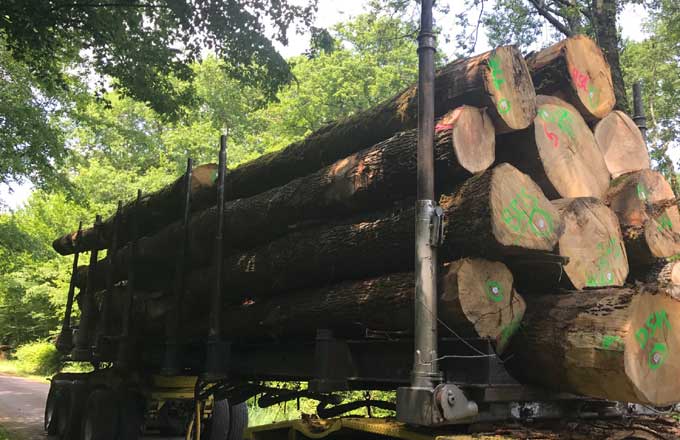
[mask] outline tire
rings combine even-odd
[[[230,407],[230,429],[228,439],[231,440],[242,440],[244,436],[244,432],[248,425],[248,408],[246,402],[243,402]]]
[[[118,432],[119,418],[118,414],[119,408],[118,402],[115,393],[109,390],[103,389],[95,389],[89,396],[85,407],[81,430],[81,440],[116,440]]]
[[[244,431],[248,424],[247,410],[247,406],[245,402],[230,407],[228,400],[224,399],[214,402],[211,416],[207,427],[209,431],[208,440],[242,440]]]
[[[137,440],[141,438],[144,422],[144,401],[141,397],[134,393],[129,391],[124,391],[118,394],[119,411],[117,435],[114,440]]]
[[[54,381],[51,382],[49,391],[45,406],[44,419],[44,429],[48,435],[58,435],[58,420],[60,408],[60,392]]]
[[[80,434],[82,423],[82,418],[86,400],[88,396],[88,391],[87,382],[83,381],[74,381],[64,386],[60,399],[63,399],[63,403],[60,407],[64,410],[60,410],[57,419],[58,434],[62,440],[76,440],[80,438]]]

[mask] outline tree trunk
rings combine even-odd
[[[612,80],[616,102],[615,108],[619,110],[628,111],[627,95],[620,63],[619,52],[619,41],[617,23],[617,0],[592,0],[591,12],[592,16],[592,22],[598,44],[601,48],[607,61],[610,64]]]
[[[224,209],[224,237],[225,253],[248,249],[272,240],[294,229],[356,213],[387,208],[396,201],[415,196],[417,130],[411,130],[399,134],[370,148],[363,150],[309,175],[249,198],[226,202]],[[488,168],[495,160],[495,141],[493,125],[484,110],[463,106],[445,115],[437,124],[435,139],[435,156],[437,188],[448,187]],[[213,207],[192,216],[189,226],[188,261],[191,267],[201,267],[210,263],[217,221],[217,208]],[[183,236],[181,222],[175,222],[154,235],[143,238],[138,244],[138,261],[172,266],[177,247]],[[130,246],[125,246],[116,255],[116,264],[124,269],[130,256]]]
[[[124,205],[121,211],[120,224],[117,240],[119,247],[130,240],[129,233],[131,226],[132,215],[137,215],[140,235],[144,235],[167,223],[168,218],[174,220],[182,217],[185,185],[185,179],[183,175],[169,185],[153,193],[143,195],[139,210],[135,206],[135,200]],[[98,227],[84,229],[76,247],[75,239],[77,235],[77,231],[63,236],[53,241],[52,245],[55,251],[62,255],[72,254],[77,250],[81,252],[95,249],[99,250],[108,248],[113,234],[114,216],[111,216]],[[208,192],[213,191],[217,172],[217,164],[204,164],[193,169],[191,177],[191,189],[194,206],[208,206],[216,201],[216,197],[208,197]]]
[[[321,128],[303,140],[294,143],[282,150],[269,153],[229,171],[225,177],[225,201],[249,197],[314,172],[345,157],[388,138],[398,132],[417,127],[417,86],[412,86],[391,99],[377,106]],[[519,50],[513,46],[505,46],[470,58],[454,61],[437,72],[435,80],[435,116],[438,117],[464,104],[486,108],[497,131],[502,133],[526,128],[531,122],[535,114],[535,94],[527,66]],[[161,217],[154,217],[141,222],[143,236],[181,218],[181,209],[165,211]],[[216,201],[215,186],[195,190],[192,210],[197,211],[205,209]],[[56,245],[55,250],[65,255],[74,250]],[[108,247],[108,236],[104,236],[104,242],[100,243],[99,248]],[[81,250],[90,250],[83,240]],[[125,238],[121,235],[121,243],[126,243]],[[171,203],[179,203],[177,197]]]
[[[619,218],[631,270],[642,270],[651,265],[658,259],[672,256],[680,252],[680,214],[674,202],[674,194],[669,184],[660,173],[650,170],[641,170],[623,175],[613,181],[606,197],[606,201]]]
[[[617,110],[610,113],[595,125],[594,134],[598,146],[602,152],[611,176],[615,178],[626,173],[650,168],[650,160],[645,141],[638,127],[625,113]]]
[[[549,199],[583,197],[602,197],[608,188],[610,175],[601,152],[597,146],[592,132],[575,108],[559,98],[539,94],[537,98],[537,115],[531,128],[497,138],[497,161],[510,163],[533,178]]]
[[[316,328],[327,328],[344,337],[363,336],[369,331],[411,333],[413,329],[414,273],[398,273],[360,281],[346,281],[319,289],[305,290],[264,300],[238,305],[225,305],[223,313],[223,335],[231,341],[264,339],[296,336],[314,339]],[[524,314],[524,300],[512,287],[512,275],[502,263],[476,259],[465,259],[446,266],[441,270],[439,285],[439,317],[443,323],[464,335],[492,339],[500,353],[504,349]],[[207,296],[187,296],[183,309],[183,335],[192,339],[205,337],[209,324],[203,317],[208,300]],[[145,320],[149,326],[143,331],[147,335],[159,335],[162,330],[163,314],[167,312],[169,304],[167,298],[149,298],[146,310],[153,310],[153,318]]]
[[[525,297],[527,308],[521,327],[515,334],[508,351],[512,356],[505,364],[513,375],[523,383],[533,384],[571,393],[618,401],[635,402],[660,406],[677,402],[680,391],[680,382],[676,379],[680,373],[680,335],[676,330],[680,325],[680,302],[662,293],[647,289],[610,288],[592,291]]]
[[[538,94],[557,96],[571,104],[580,112],[584,119],[589,121],[601,119],[607,115],[613,108],[616,100],[614,93],[610,68],[600,48],[589,38],[583,35],[577,35],[561,41],[549,47],[527,57],[527,63],[531,72],[534,85]]]
[[[414,209],[411,202],[407,202],[394,209],[288,234],[265,245],[225,257],[223,273],[223,286],[226,294],[236,302],[351,279],[361,279],[388,273],[413,270],[414,240]],[[440,202],[445,214],[443,245],[439,248],[441,261],[447,261],[466,256],[489,256],[493,258],[509,255],[532,254],[551,251],[562,233],[563,225],[557,212],[529,177],[506,163],[468,179],[453,196],[442,196]],[[211,266],[193,271],[187,281],[188,290],[194,295],[207,295],[214,278]],[[137,273],[136,282],[141,286],[146,282],[146,288],[159,288],[158,282],[168,282],[167,272],[150,270],[147,274]],[[103,282],[109,260],[104,260],[97,266],[96,283]],[[78,284],[86,281],[86,271],[82,269],[78,277]],[[127,276],[122,270],[116,274],[119,281]]]
[[[552,263],[532,262],[510,265],[516,277],[518,287],[522,292],[539,291],[560,286],[579,290],[588,287],[623,286],[629,271],[626,253],[617,216],[599,199],[591,198],[577,198],[573,199],[561,199],[553,201],[561,216],[565,226],[565,230],[558,243],[558,254],[569,259],[568,263],[562,266]]]

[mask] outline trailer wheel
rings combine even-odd
[[[60,439],[67,440],[78,439],[80,436],[80,431],[82,423],[82,416],[87,396],[88,387],[86,381],[74,381],[65,385],[60,394],[60,408],[57,418],[57,428]]]
[[[140,396],[130,391],[120,392],[118,401],[119,405],[118,430],[118,436],[114,439],[119,440],[138,440],[141,436],[144,423],[144,401]]]
[[[109,390],[103,389],[97,389],[92,392],[88,398],[84,413],[83,424],[81,430],[81,440],[116,440],[119,422],[117,401],[115,393]]]
[[[48,435],[54,435],[58,434],[58,422],[59,414],[63,400],[57,387],[54,382],[51,382],[49,391],[45,407],[44,420],[44,429]]]
[[[209,432],[208,440],[242,440],[244,431],[248,424],[247,405],[245,402],[231,406],[226,399],[214,401],[212,414],[207,425]]]

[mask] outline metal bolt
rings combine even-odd
[[[450,406],[453,406],[455,403],[455,394],[453,390],[448,390],[447,393],[447,401]]]
[[[652,360],[654,364],[659,364],[661,361],[662,357],[660,353],[659,352],[655,352],[653,356]]]

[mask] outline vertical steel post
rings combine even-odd
[[[74,297],[77,272],[79,259],[79,254],[78,243],[82,235],[82,222],[80,220],[74,244],[75,253],[73,259],[72,269],[64,317],[62,323],[62,328],[56,344],[59,352],[66,353],[70,351],[73,347],[73,334],[71,326],[71,321],[72,309]]]
[[[96,355],[106,355],[107,339],[111,334],[111,310],[114,293],[114,289],[115,281],[114,277],[115,271],[115,255],[118,249],[118,239],[122,209],[122,201],[118,201],[118,204],[112,227],[111,239],[107,254],[109,264],[107,268],[106,279],[106,293],[104,297],[102,308],[102,332],[97,341]]]
[[[94,298],[94,279],[98,255],[98,250],[95,249],[90,252],[90,257],[85,291],[82,292],[81,307],[81,317],[76,340],[75,348],[72,353],[73,360],[80,361],[87,361],[92,360],[92,334],[94,323],[94,310],[96,306]],[[101,215],[97,214],[94,226],[95,230],[99,228],[101,224]]]
[[[187,262],[187,251],[189,228],[189,224],[191,205],[191,183],[193,163],[192,159],[188,157],[186,171],[184,177],[184,188],[182,234],[179,241],[175,264],[175,270],[173,288],[173,302],[166,321],[166,330],[167,338],[165,350],[165,356],[162,370],[162,374],[167,375],[175,375],[179,373],[180,369],[178,361],[178,339],[180,319],[180,309],[185,286],[185,278]]]
[[[633,119],[636,124],[642,133],[643,138],[647,143],[647,131],[646,118],[643,105],[642,96],[642,86],[641,81],[637,80],[633,85],[633,98],[634,114]]]
[[[127,274],[126,294],[124,296],[121,325],[122,329],[119,343],[117,359],[122,366],[127,366],[131,360],[131,348],[130,333],[134,302],[135,284],[135,266],[137,258],[137,243],[139,236],[138,213],[140,209],[142,194],[139,188],[130,222],[130,257],[128,261]]]
[[[432,227],[436,206],[434,190],[434,160],[433,149],[434,127],[434,70],[435,38],[432,31],[433,23],[432,11],[433,0],[422,0],[421,26],[418,38],[419,72],[418,97],[417,185],[415,244],[416,249],[415,262],[415,298],[414,365],[412,373],[412,387],[433,388],[440,376],[436,359],[437,355],[437,251],[431,240]]]
[[[226,162],[227,135],[223,134],[220,138],[220,146],[218,166],[217,199],[217,216],[216,234],[214,245],[213,270],[214,282],[211,294],[211,307],[209,319],[209,330],[207,348],[206,367],[203,377],[206,381],[222,379],[226,374],[226,365],[228,353],[228,344],[222,341],[221,334],[222,281],[223,253],[224,194]]]

